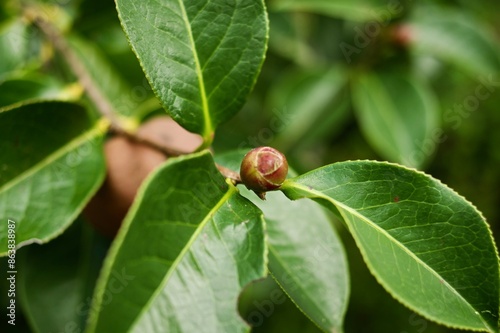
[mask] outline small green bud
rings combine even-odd
[[[259,147],[249,151],[243,159],[240,169],[240,174],[242,182],[249,189],[257,193],[257,194],[278,189],[282,184],[286,178],[288,171],[288,164],[286,158],[282,153],[275,149],[270,147]]]

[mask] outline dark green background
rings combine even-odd
[[[259,135],[263,129],[269,128],[275,114],[269,101],[271,93],[278,83],[292,73],[299,71],[322,71],[329,66],[340,64],[354,70],[407,70],[415,61],[404,48],[382,44],[364,49],[350,65],[346,63],[338,45],[343,41],[352,42],[352,22],[319,14],[283,14],[271,13],[271,39],[278,42],[271,45],[256,87],[242,111],[218,129],[214,148],[216,152],[252,146],[249,139]],[[483,213],[492,228],[498,244],[500,237],[500,149],[500,115],[498,108],[500,101],[500,84],[491,95],[458,126],[444,120],[442,128],[447,139],[440,144],[425,168],[426,172],[439,179],[475,204]],[[352,239],[339,223],[334,222],[343,238],[349,260],[351,280],[351,297],[345,323],[345,333],[366,332],[422,333],[455,332],[417,316],[390,297],[369,273]],[[59,1],[74,21],[71,30],[95,44],[132,87],[144,87],[144,76],[121,30],[113,1],[109,0]],[[349,112],[342,124],[322,132],[315,141],[288,148],[285,152],[289,158],[289,163],[300,173],[334,162],[350,159],[382,159],[372,148],[362,134],[353,114]],[[445,63],[428,78],[439,100],[442,118],[455,105],[474,92],[478,84],[477,79],[458,68]],[[254,332],[284,332],[291,333],[320,332],[295,307],[289,300],[281,304],[275,304],[271,315],[263,315],[264,322]],[[299,34],[320,61],[294,61],[293,56],[279,47],[279,36],[273,36],[273,24],[279,24],[283,15],[291,15],[300,25]],[[498,19],[498,3],[494,1],[426,1],[454,9],[482,21],[495,36],[497,43],[500,39],[500,23]],[[257,309],[254,304],[263,304],[278,287],[269,277],[267,280],[254,283],[243,294],[240,309],[244,318]],[[56,57],[46,63],[33,66],[37,72],[48,73],[63,83],[72,79],[61,59]],[[19,305],[15,328],[7,326],[5,316],[0,322],[0,332],[30,332]],[[15,4],[8,1],[0,11],[0,20],[6,21],[19,15]],[[28,64],[35,62],[39,54],[37,47],[40,34],[29,34],[34,49],[26,55]],[[6,305],[4,274],[6,270],[2,258],[0,292],[2,310]],[[259,144],[277,144],[263,133]],[[320,118],[307,134],[313,137],[321,122]],[[26,248],[18,252],[19,259],[30,249]],[[497,72],[492,74],[500,81],[500,76]],[[146,94],[151,97],[152,93],[149,89]],[[52,5],[57,1],[46,0]],[[73,257],[62,260],[77,260]],[[305,141],[305,137],[297,140]]]

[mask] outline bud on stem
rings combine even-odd
[[[240,174],[242,182],[249,189],[255,191],[262,199],[264,192],[278,189],[282,184],[286,178],[288,171],[288,164],[286,158],[282,153],[275,149],[270,147],[258,147],[248,152],[243,159],[240,169]]]

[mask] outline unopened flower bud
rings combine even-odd
[[[243,159],[240,169],[240,175],[243,183],[247,188],[256,192],[257,194],[278,189],[282,184],[286,178],[288,171],[288,164],[286,158],[282,153],[275,149],[270,147],[258,147],[248,152]]]

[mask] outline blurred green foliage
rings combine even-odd
[[[406,154],[420,154],[423,161],[415,165],[461,193],[481,210],[492,227],[496,239],[500,240],[500,133],[497,129],[500,125],[500,25],[497,1],[432,0],[417,2],[413,1],[269,0],[268,5],[271,30],[268,54],[256,86],[243,110],[218,130],[214,147],[217,152],[260,145],[272,145],[286,153],[290,163],[300,173],[333,162],[351,159],[391,159],[373,141],[374,136],[392,135],[398,140],[409,140],[417,146],[417,151],[401,151]],[[0,91],[13,91],[3,105],[27,98],[60,97],[75,98],[67,89],[76,80],[61,60],[22,14],[21,1],[7,0],[0,5]],[[113,0],[45,0],[43,10],[65,32],[92,45],[132,90],[133,105],[148,114],[159,109],[152,92],[120,26]],[[354,80],[359,74],[401,72],[422,81],[438,104],[436,117],[439,121],[431,129],[438,134],[415,139],[409,132],[398,127],[392,119],[381,119],[392,125],[383,130],[373,125],[360,126],[362,114],[356,111],[356,97],[351,93]],[[352,288],[344,332],[442,333],[455,331],[434,324],[415,315],[390,297],[369,273],[348,233],[339,226],[348,253]],[[248,286],[241,298],[240,310],[244,318],[257,311],[263,319],[253,332],[320,332],[289,300],[273,306],[272,311],[262,310],[262,304],[267,304],[272,291],[278,288],[272,277]],[[0,331],[28,332],[26,320],[20,313],[15,329],[6,326],[6,320],[0,321]],[[413,99],[397,87],[386,87],[389,101],[395,96],[404,101]],[[7,305],[3,282],[0,286],[2,309]],[[414,124],[420,126],[421,116],[416,114]],[[394,162],[404,163],[405,159],[394,158]]]

